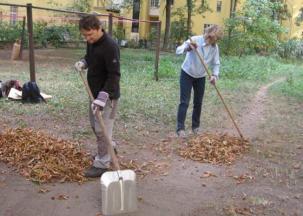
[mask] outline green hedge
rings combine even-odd
[[[34,38],[34,42],[36,47],[45,47],[49,46],[60,47],[64,45],[68,42],[73,42],[77,43],[82,40],[78,29],[78,25],[74,24],[65,24],[61,25],[49,24],[45,22],[40,22],[33,23]],[[18,22],[14,26],[7,22],[0,22],[0,42],[12,43],[21,37],[22,27],[22,22]],[[27,46],[27,34],[25,34],[25,42],[25,46]]]

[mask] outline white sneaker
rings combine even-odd
[[[200,128],[196,128],[192,130],[192,131],[194,135],[198,135],[202,133],[202,132]]]
[[[180,138],[185,138],[186,136],[186,135],[184,130],[181,130],[177,131],[177,136]]]

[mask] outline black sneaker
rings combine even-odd
[[[91,167],[87,169],[84,173],[85,178],[86,177],[93,178],[101,177],[100,176],[105,172],[109,170],[105,168],[97,168],[93,166],[91,166]]]

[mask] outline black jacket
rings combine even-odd
[[[92,44],[87,44],[87,50],[85,58],[88,68],[87,78],[89,86],[95,98],[98,96],[99,91],[104,91],[108,93],[110,99],[118,99],[120,96],[120,84],[119,86],[120,78],[120,53],[119,48],[116,42],[108,35],[104,31],[104,35],[96,42]]]

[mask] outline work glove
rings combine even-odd
[[[109,94],[106,92],[102,91],[101,90],[98,94],[97,98],[92,102],[91,106],[94,114],[96,114],[96,112],[97,110],[102,111],[105,106],[107,101],[109,97]]]
[[[75,65],[74,65],[77,71],[79,71],[79,72],[87,68],[87,65],[85,60],[83,59],[75,63]]]
[[[216,75],[212,75],[209,80],[209,82],[213,85],[215,85],[217,80],[218,79]]]
[[[192,46],[194,49],[197,49],[198,46],[197,43],[194,42],[190,42],[188,45],[188,47],[186,49],[187,52],[192,50]]]

